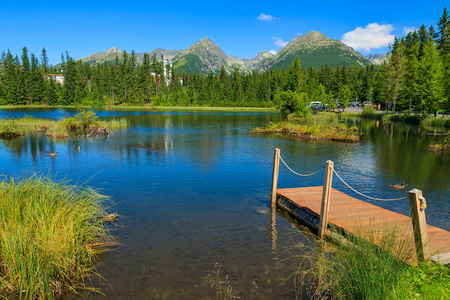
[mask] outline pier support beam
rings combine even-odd
[[[328,216],[330,200],[330,195],[331,191],[334,163],[330,160],[326,161],[324,181],[322,196],[321,210],[320,215],[319,230],[318,234],[320,238],[325,238],[327,230],[328,224]]]
[[[425,199],[421,191],[417,189],[412,189],[414,190],[409,191],[409,201],[410,205],[413,228],[417,259],[422,261],[430,259],[430,255],[428,245],[428,237],[426,221],[425,213],[426,205]]]
[[[272,181],[271,200],[271,205],[272,207],[276,206],[277,185],[278,181],[279,171],[280,153],[280,149],[276,148],[274,151],[273,173]]]

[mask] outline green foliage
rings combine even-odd
[[[0,123],[0,138],[5,139],[10,139],[18,137],[24,135],[24,131],[20,128],[18,126],[14,119],[10,119],[5,122]]]
[[[375,114],[375,110],[372,106],[368,105],[366,105],[363,109],[362,113],[361,111],[361,116],[363,117],[370,118]]]
[[[314,51],[299,51],[291,53],[287,53],[280,58],[275,64],[271,65],[272,68],[288,68],[290,64],[294,61],[295,57],[298,56],[304,68],[308,68],[311,67],[315,68],[319,68],[324,65],[327,65],[333,68],[344,65],[348,66],[356,64],[360,66],[361,59],[356,56],[351,54],[340,46],[336,45],[331,45],[328,47],[324,47],[317,49]]]
[[[105,251],[104,247],[111,237],[107,228],[99,219],[105,215],[105,205],[109,199],[88,188],[71,186],[64,183],[58,183],[46,177],[34,177],[29,179],[16,180],[12,179],[0,181],[0,249],[2,260],[2,270],[0,286],[3,298],[11,293],[11,298],[32,299],[53,299],[59,297],[63,290],[79,288],[84,277],[93,274],[92,266],[100,252]]]
[[[357,127],[348,128],[346,124],[338,121],[335,114],[321,113],[313,115],[304,114],[302,115],[296,113],[289,115],[289,120],[276,123],[270,123],[265,129],[258,128],[252,131],[252,133],[268,133],[287,134],[301,139],[316,140],[330,140],[344,142],[358,142],[361,133]]]
[[[105,121],[96,120],[95,116],[88,112],[87,112],[76,117],[67,118],[61,121],[33,118],[29,116],[24,117],[24,118],[0,120],[0,132],[3,132],[5,137],[14,137],[22,135],[28,132],[46,132],[48,136],[59,137],[67,137],[71,135],[75,135],[80,134],[80,132],[85,126],[91,130],[106,130],[110,132],[113,129],[127,127],[128,123],[124,119]],[[87,133],[85,130],[83,133]]]
[[[341,107],[342,108],[343,108],[347,107],[350,101],[351,97],[351,92],[350,88],[346,85],[343,85],[339,90],[338,96],[338,100]]]
[[[333,238],[333,244],[329,244],[321,240],[317,240],[318,248],[306,250],[304,246],[300,245],[304,254],[299,257],[301,263],[307,263],[312,267],[304,270],[300,269],[296,272],[298,281],[302,285],[311,285],[309,297],[320,298],[330,296],[334,299],[448,299],[450,295],[450,268],[432,263],[421,263],[417,266],[412,266],[404,262],[415,256],[414,246],[401,230],[388,226],[381,232],[374,233],[369,229],[358,229],[354,235],[348,235],[346,239],[340,238]],[[359,238],[356,235],[364,235],[366,239]],[[395,248],[395,257],[391,254]],[[336,229],[336,237],[340,234]],[[356,228],[361,228],[356,223]]]
[[[297,102],[303,103],[305,98],[327,104],[329,109],[334,109],[338,98],[342,107],[348,105],[348,101],[370,102],[385,108],[387,102],[391,110],[421,113],[425,116],[436,111],[450,111],[450,51],[448,14],[444,8],[444,13],[438,24],[439,31],[427,30],[425,26],[403,38],[396,39],[384,65],[380,66],[369,65],[361,67],[360,57],[353,55],[347,56],[348,52],[338,43],[331,44],[316,51],[280,51],[277,57],[277,64],[265,72],[244,72],[237,67],[228,75],[231,65],[217,66],[217,74],[204,72],[209,69],[194,52],[173,59],[174,67],[164,66],[159,57],[144,55],[144,63],[138,66],[134,52],[130,54],[125,52],[113,62],[92,64],[74,60],[66,53],[61,64],[65,81],[62,85],[49,78],[48,74],[59,73],[56,68],[49,66],[44,48],[41,62],[24,48],[20,59],[8,51],[1,57],[0,82],[0,104],[27,105],[37,104],[78,106],[85,105],[97,107],[103,105],[145,105],[227,107],[280,107],[280,100],[289,111],[304,111]],[[331,57],[339,57],[346,62],[338,65]],[[216,50],[210,53],[211,57],[220,57]],[[312,38],[307,46],[315,45]],[[316,34],[314,38],[322,38]]]
[[[422,120],[422,125],[426,126],[441,127],[450,128],[450,118],[440,118],[432,117],[428,117]]]
[[[95,125],[98,118],[93,111],[81,111],[81,112],[74,116],[75,117],[66,118],[64,122],[67,129],[70,131],[81,129],[82,129],[85,134],[88,128],[89,129],[91,125]]]
[[[295,93],[289,89],[287,92],[281,92],[276,94],[274,100],[277,104],[278,108],[279,108],[290,113],[295,112],[299,114],[305,114],[307,111],[307,97],[305,93]]]

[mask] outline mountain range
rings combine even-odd
[[[168,56],[172,57],[173,66],[179,71],[202,73],[207,73],[212,72],[218,74],[223,65],[227,73],[231,73],[236,67],[245,72],[255,71],[262,71],[275,68],[287,68],[292,62],[297,55],[300,59],[303,68],[307,68],[311,67],[318,68],[326,64],[331,67],[356,64],[362,66],[369,64],[380,64],[385,56],[380,54],[374,55],[364,56],[339,40],[330,39],[318,31],[313,31],[301,36],[299,36],[290,41],[286,46],[274,55],[266,51],[262,51],[254,57],[250,59],[245,59],[233,56],[229,56],[213,42],[209,38],[204,38],[197,42],[192,46],[185,50],[167,50],[159,48],[149,52],[137,53],[135,55],[138,63],[142,63],[144,54],[147,53],[152,57],[154,53],[160,60],[162,56]],[[120,59],[125,51],[119,50],[116,46],[106,51],[96,53],[80,59],[91,64],[113,62],[116,56]]]

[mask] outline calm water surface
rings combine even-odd
[[[21,176],[37,172],[59,178],[67,178],[73,183],[86,182],[111,197],[115,204],[112,210],[120,214],[120,220],[113,233],[120,243],[116,249],[104,255],[96,270],[105,278],[92,283],[106,295],[90,294],[88,298],[115,299],[216,299],[217,292],[223,287],[232,287],[232,294],[243,299],[289,299],[294,297],[295,287],[292,279],[284,280],[289,274],[291,261],[282,260],[296,253],[285,250],[295,243],[312,245],[309,239],[303,236],[284,213],[277,212],[275,232],[269,206],[273,149],[279,147],[285,160],[298,172],[309,173],[321,168],[328,159],[334,160],[337,172],[357,190],[375,197],[394,198],[405,196],[406,192],[391,189],[388,185],[405,182],[409,187],[423,190],[428,203],[427,222],[450,231],[450,205],[448,197],[449,188],[450,155],[426,152],[427,144],[441,141],[441,137],[425,135],[425,130],[412,125],[388,124],[372,121],[348,120],[349,124],[360,126],[365,133],[358,144],[301,141],[277,136],[251,135],[249,130],[284,118],[278,114],[250,113],[142,112],[122,112],[96,111],[101,118],[127,118],[130,128],[115,131],[111,136],[104,138],[73,138],[57,140],[36,133],[12,140],[0,140],[0,175]],[[59,119],[76,114],[75,110],[55,109],[23,110],[0,110],[0,118],[31,116]],[[283,166],[280,171],[279,188],[318,185],[323,184],[323,173],[307,178],[295,177]],[[390,202],[367,201],[403,214],[408,214],[408,201]],[[333,187],[359,198],[335,178]],[[56,158],[49,157],[44,151],[58,151]],[[73,146],[80,146],[80,152],[73,150]]]

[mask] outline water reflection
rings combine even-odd
[[[422,189],[428,203],[427,222],[450,231],[448,191],[450,187],[448,172],[450,166],[449,153],[434,154],[426,151],[427,144],[440,142],[443,137],[426,135],[426,131],[415,126],[356,119],[346,120],[349,126],[358,126],[365,132],[358,144],[301,141],[280,136],[250,135],[249,130],[282,119],[281,115],[265,114],[118,112],[100,111],[101,118],[128,118],[130,128],[116,130],[110,137],[53,139],[41,134],[31,134],[12,140],[0,140],[0,172],[18,176],[30,171],[47,172],[58,178],[68,177],[74,182],[86,182],[111,196],[116,204],[113,209],[122,216],[120,226],[113,232],[122,244],[119,248],[105,255],[98,270],[112,286],[99,282],[95,283],[107,296],[90,295],[91,298],[124,299],[205,299],[217,297],[214,285],[214,263],[221,263],[224,276],[229,275],[237,295],[248,299],[254,278],[259,281],[258,299],[294,298],[291,284],[282,284],[288,263],[278,263],[285,249],[294,242],[311,243],[291,227],[293,223],[286,215],[269,208],[273,148],[280,148],[283,158],[296,170],[309,173],[321,168],[328,159],[334,160],[337,171],[353,186],[362,192],[376,197],[393,198],[406,192],[390,189],[389,184],[405,182],[411,187]],[[294,177],[287,169],[281,167],[279,187],[314,186],[323,184],[323,173],[307,178]],[[55,119],[77,111],[59,110],[28,112]],[[373,203],[401,213],[408,214],[408,203]],[[336,179],[332,182],[334,187],[354,195]],[[11,116],[11,112],[0,111],[0,116]],[[56,157],[50,157],[47,152],[57,152]]]

